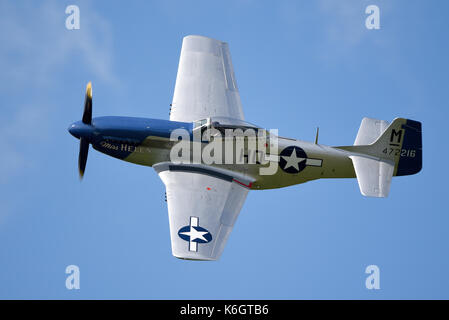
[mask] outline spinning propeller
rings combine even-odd
[[[80,179],[82,179],[84,175],[87,160],[90,141],[91,135],[93,130],[92,123],[92,89],[91,82],[87,83],[82,121],[74,122],[69,128],[69,132],[75,137],[80,139],[80,148],[79,153],[78,164]]]

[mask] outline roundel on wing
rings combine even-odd
[[[305,151],[301,148],[297,146],[289,146],[282,150],[280,154],[279,161],[279,165],[283,171],[292,174],[301,172],[306,167],[307,157]]]
[[[212,236],[208,230],[202,227],[189,225],[190,226],[185,226],[178,230],[178,236],[182,239],[189,242],[206,243],[210,242],[212,240]]]

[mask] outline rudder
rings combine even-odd
[[[398,176],[410,175],[418,173],[422,168],[422,130],[420,122],[408,119],[400,118],[396,118],[377,140],[373,143],[372,147],[376,150],[377,155],[384,159],[394,161],[395,167],[393,175]]]

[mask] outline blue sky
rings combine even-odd
[[[134,298],[143,299],[384,299],[449,298],[449,219],[447,209],[447,131],[449,79],[447,19],[448,1],[330,1],[133,1],[125,2],[71,1],[0,1],[0,150],[0,298],[50,299]],[[355,179],[316,181],[283,189],[250,192],[220,262],[207,263],[182,261],[171,256],[167,211],[162,183],[153,169],[122,162],[90,150],[85,179],[80,183],[77,172],[78,142],[67,131],[68,124],[81,119],[86,82],[93,81],[93,115],[120,115],[167,119],[175,82],[182,37],[191,34],[210,36],[229,43],[246,119],[266,128],[279,128],[279,135],[312,141],[318,125],[320,129],[320,143],[331,145],[352,145],[363,116],[389,120],[400,116],[423,122],[423,170],[416,176],[394,178],[388,199],[362,198]],[[65,8],[72,3],[80,6],[81,29],[70,31],[65,28]],[[65,267],[71,264],[81,267],[81,290],[65,289]],[[381,30],[365,29],[365,8],[372,3],[380,7]],[[365,268],[372,264],[380,266],[380,290],[365,289]]]

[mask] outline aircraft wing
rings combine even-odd
[[[190,122],[210,117],[219,116],[234,118],[244,120],[240,97],[236,82],[229,50],[228,44],[217,40],[201,36],[190,35],[184,38],[182,46],[176,82],[170,114],[170,120],[177,121]]]
[[[165,185],[168,208],[172,253],[176,258],[195,260],[216,260],[220,257],[253,181],[234,172],[198,164],[176,164],[164,162],[153,166]]]

